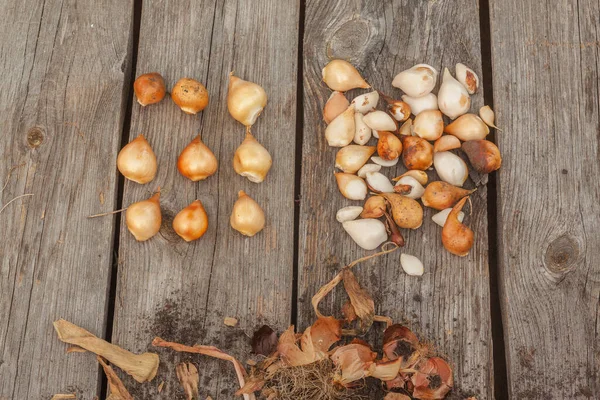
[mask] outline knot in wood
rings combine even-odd
[[[551,242],[546,250],[544,259],[546,268],[555,278],[562,278],[569,272],[574,269],[575,265],[580,257],[580,250],[579,245],[575,238],[568,234],[563,234]]]
[[[171,210],[165,207],[162,211],[162,219],[160,231],[161,236],[167,241],[171,243],[177,243],[181,241],[181,239],[177,233],[174,230],[172,225],[176,214]]]
[[[342,24],[332,35],[327,44],[327,53],[330,58],[343,59],[348,61],[357,67],[359,62],[363,60],[369,46],[370,38],[370,31],[369,22],[363,19],[353,19]]]
[[[27,133],[27,141],[28,145],[32,148],[36,148],[40,146],[42,143],[44,139],[45,134],[43,128],[35,126],[35,127],[30,128],[28,132]]]

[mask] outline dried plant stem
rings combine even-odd
[[[127,210],[127,207],[121,209],[108,212],[104,213],[97,214],[88,216],[87,218],[93,218],[105,216],[119,213],[124,211]]]
[[[11,200],[2,207],[2,209],[0,209],[0,214],[13,202],[16,200],[19,200],[17,199],[30,196],[34,196],[33,195],[32,193],[28,194],[24,194],[16,197]]]
[[[345,267],[349,269],[362,262],[374,258],[390,253],[398,249],[400,247],[399,246],[392,242],[387,242],[382,245],[382,251],[379,252],[371,255],[360,258],[352,262]],[[394,246],[390,249],[385,249],[390,246]]]

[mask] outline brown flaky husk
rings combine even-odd
[[[120,379],[114,371],[111,366],[109,366],[101,356],[96,356],[98,361],[102,367],[106,375],[108,383],[109,389],[109,395],[106,400],[133,400],[133,397],[128,391]]]

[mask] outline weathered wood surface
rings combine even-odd
[[[0,80],[0,109],[2,113],[3,129],[0,141],[0,209],[18,195],[33,194],[13,202],[0,215],[1,234],[0,249],[0,399],[49,399],[54,393],[83,392],[88,399],[99,392],[98,362],[89,355],[65,354],[66,346],[57,340],[52,325],[53,320],[62,317],[82,326],[100,336],[104,335],[113,241],[114,218],[87,220],[87,215],[114,207],[116,194],[115,160],[121,136],[131,47],[132,5],[131,1],[113,1],[99,8],[96,1],[47,1],[1,2],[0,9],[3,21],[0,25],[0,54],[3,76]]]
[[[599,2],[562,0],[536,5],[512,0],[490,2],[495,106],[501,131],[496,135],[503,157],[503,166],[499,174],[498,208],[501,297],[505,334],[510,396],[516,399],[581,399],[600,397],[600,345],[598,333],[600,328],[600,267],[598,263],[600,252],[599,164],[599,103],[600,39],[598,31]]]
[[[464,62],[481,75],[481,58],[477,3],[473,1],[447,2],[402,2],[398,1],[358,2],[308,0],[306,6],[304,49],[304,132],[301,194],[299,272],[299,324],[302,329],[315,319],[309,300],[319,287],[329,280],[341,266],[369,253],[357,247],[335,219],[335,212],[343,206],[360,203],[344,199],[338,191],[333,174],[336,149],[328,147],[324,135],[325,124],[321,121],[322,109],[331,91],[321,81],[321,70],[330,58],[342,58],[354,63],[373,87],[399,98],[401,92],[391,86],[392,78],[399,72],[417,63],[427,63],[439,70],[447,66],[453,73],[455,63]],[[473,198],[473,212],[465,221],[476,233],[476,244],[468,257],[460,258],[445,252],[441,243],[441,229],[430,220],[434,210],[426,209],[423,226],[417,231],[403,231],[408,245],[401,251],[418,256],[425,264],[426,274],[421,278],[405,276],[399,262],[400,252],[356,266],[357,277],[375,297],[377,312],[391,317],[396,321],[405,321],[424,338],[438,345],[438,349],[447,355],[454,366],[457,391],[476,394],[478,398],[493,398],[492,344],[490,328],[486,188],[481,185]],[[323,311],[338,313],[345,296],[342,289],[322,305]],[[473,98],[472,110],[476,110],[484,103],[481,89]],[[403,165],[381,171],[391,178],[404,171]],[[362,91],[347,93],[349,100]],[[480,177],[474,177],[480,184],[486,181]]]
[[[136,103],[133,107],[131,139],[141,133],[146,135],[159,160],[159,171],[155,180],[144,186],[126,181],[124,192],[124,206],[148,197],[160,185],[163,225],[159,234],[147,242],[137,243],[123,224],[120,231],[119,269],[113,342],[134,350],[146,349],[155,335],[187,344],[201,343],[221,347],[245,360],[249,352],[249,336],[264,322],[281,331],[290,324],[293,262],[293,173],[295,165],[296,83],[299,5],[297,1],[270,0],[257,2],[213,1],[206,0],[173,2],[147,1],[143,3],[137,74],[152,71],[163,73],[169,89],[181,77],[192,77],[204,83],[210,94],[210,105],[197,116],[186,115],[167,97],[159,104],[143,108]],[[233,153],[244,137],[245,128],[228,115],[226,101],[229,71],[242,78],[262,84],[269,96],[269,103],[253,128],[254,135],[273,155],[273,167],[264,183],[255,184],[236,174],[232,166]],[[201,397],[232,398],[237,382],[230,363],[198,356],[178,355],[170,350],[161,350],[161,365],[158,378],[149,386],[126,382],[140,398],[177,398],[184,395],[174,374],[177,361],[191,358],[199,366]],[[200,183],[193,183],[180,175],[175,166],[179,153],[199,132],[220,161],[217,174]],[[232,229],[229,222],[232,206],[242,188],[264,208],[267,218],[266,229],[254,237],[248,239]],[[173,216],[196,198],[202,201],[209,216],[209,230],[199,241],[187,243],[177,236],[171,226]],[[227,316],[239,318],[239,325],[233,328],[223,325],[223,318]],[[160,396],[156,394],[157,385],[164,379],[166,384]]]

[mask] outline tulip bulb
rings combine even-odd
[[[438,93],[438,106],[440,111],[450,118],[454,119],[461,115],[465,114],[470,109],[471,100],[465,87],[452,76],[446,67],[444,71],[443,82]]]
[[[358,170],[357,175],[362,178],[366,178],[366,174],[370,172],[378,172],[381,170],[382,166],[377,164],[366,164]]]
[[[479,117],[474,114],[469,113],[461,116],[445,127],[444,132],[455,136],[459,139],[463,141],[477,140],[484,139],[489,133],[489,128]]]
[[[384,224],[380,221],[376,219],[358,219],[360,220],[347,221],[343,223],[343,228],[360,247],[366,250],[372,250],[376,248],[388,239],[388,235]]]
[[[196,138],[192,140],[180,154],[177,165],[179,172],[184,176],[193,181],[198,181],[203,180],[212,175],[217,171],[218,166],[218,162],[213,152],[204,144],[199,135]]]
[[[330,96],[324,107],[323,114],[324,121],[328,124],[348,108],[350,104],[342,92],[334,91]]]
[[[497,146],[492,142],[485,140],[475,140],[462,143],[462,147],[474,169],[479,173],[488,174],[500,168],[502,161],[500,152]]]
[[[408,119],[407,121],[403,123],[398,132],[400,136],[414,136],[413,125],[413,121],[412,119]]]
[[[246,126],[252,126],[267,104],[267,95],[264,89],[258,84],[244,80],[233,75],[232,71],[229,76],[229,86],[227,100],[228,109],[231,116],[236,120]]]
[[[434,153],[456,149],[461,147],[461,143],[459,139],[455,136],[451,135],[444,135],[435,141],[433,149]]]
[[[391,183],[389,179],[384,175],[379,172],[371,172],[366,174],[366,181],[369,188],[374,191],[378,193],[391,193],[394,191],[394,187]]]
[[[490,106],[484,106],[480,108],[479,113],[480,118],[490,127],[492,127],[498,130],[500,130],[495,124],[495,116],[494,112],[491,108]]]
[[[458,216],[462,209],[468,197],[463,197],[452,209],[446,221],[442,230],[442,242],[445,248],[451,253],[458,256],[467,256],[474,242],[474,234],[472,230],[458,220]]]
[[[400,100],[396,100],[382,93],[382,96],[387,103],[389,112],[397,121],[402,122],[406,121],[409,117],[411,113],[411,107],[405,102]]]
[[[265,217],[264,212],[257,202],[255,201],[242,190],[238,191],[238,198],[234,205],[230,218],[230,223],[232,228],[244,235],[249,236],[253,236],[264,228],[265,224]]]
[[[469,94],[474,94],[477,90],[479,86],[479,79],[476,73],[465,65],[461,63],[457,63],[455,69],[457,79],[465,88]]]
[[[411,176],[405,176],[400,178],[393,189],[401,185],[409,186],[410,190],[405,193],[400,193],[407,197],[415,200],[421,198],[425,190],[421,183]]]
[[[443,227],[449,215],[452,210],[452,208],[447,208],[432,216],[432,221],[441,227]],[[459,212],[458,217],[459,222],[462,222],[464,218],[464,212],[460,211],[462,212]]]
[[[411,97],[406,95],[402,95],[401,99],[409,105],[411,109],[412,114],[416,116],[417,115],[424,111],[431,110],[438,110],[438,100],[436,94],[430,93],[426,95],[421,97]]]
[[[336,220],[343,223],[349,221],[354,220],[363,212],[363,207],[359,206],[349,206],[341,208],[337,211],[336,216]]]
[[[415,136],[402,136],[403,148],[402,159],[407,169],[411,170],[415,169],[420,170],[426,170],[433,164],[433,146],[425,139]]]
[[[157,162],[156,157],[145,137],[140,134],[137,138],[132,141],[122,148],[117,157],[117,166],[120,172],[128,179],[141,184],[147,183],[153,180],[157,171]]]
[[[364,123],[370,128],[377,131],[397,131],[397,124],[393,118],[388,114],[384,111],[376,110],[365,115],[363,119]]]
[[[367,185],[363,179],[355,175],[347,173],[335,173],[336,182],[340,191],[343,196],[351,200],[362,200],[366,197],[367,191]]]
[[[424,268],[422,263],[417,257],[407,254],[403,253],[400,258],[400,262],[403,269],[406,274],[410,276],[422,276],[424,272]]]
[[[392,82],[392,86],[399,88],[409,96],[414,97],[420,97],[429,94],[435,86],[437,77],[437,71],[432,67],[426,64],[418,64],[409,69],[403,71],[395,76]]]
[[[172,224],[173,228],[178,235],[186,241],[189,242],[198,239],[204,235],[208,228],[208,216],[200,200],[196,200],[188,206],[180,211],[175,217]]]
[[[455,186],[462,187],[462,186],[468,177],[468,168],[465,162],[458,156],[450,152],[447,151],[443,152],[439,152],[434,154],[433,158],[436,171],[441,179]]]
[[[196,114],[207,106],[209,102],[209,95],[207,90],[203,84],[191,78],[181,78],[174,86],[171,92],[171,96],[174,102],[187,114]]]
[[[471,190],[463,189],[442,181],[434,181],[427,186],[423,195],[421,198],[424,206],[433,208],[437,210],[443,210],[447,208],[452,207],[461,199],[475,191],[475,189]]]
[[[417,201],[401,195],[393,193],[382,193],[380,196],[384,197],[390,205],[394,221],[400,228],[413,229],[417,229],[422,225],[423,215],[423,209]]]
[[[166,93],[166,86],[163,77],[157,72],[140,75],[134,82],[134,90],[138,103],[142,106],[158,103],[163,99]]]
[[[385,199],[380,196],[371,196],[364,202],[363,210],[360,215],[363,218],[378,218],[382,217],[385,213],[387,209]]]
[[[365,114],[371,111],[375,110],[379,101],[379,95],[378,91],[371,91],[373,92],[366,93],[358,96],[351,101],[355,106],[355,111],[358,113]]]
[[[126,224],[128,229],[133,235],[137,241],[146,241],[158,233],[162,222],[160,206],[160,191],[148,199],[134,203],[127,208],[126,215]]]
[[[375,146],[348,145],[348,146],[341,148],[336,155],[335,167],[347,173],[356,173],[360,168],[364,166],[369,159],[376,150]]]
[[[428,110],[422,112],[415,117],[412,129],[417,136],[430,141],[434,141],[442,136],[444,125],[442,114],[439,110]]]
[[[379,139],[377,145],[377,150],[378,154],[382,159],[390,161],[397,159],[401,155],[402,151],[402,142],[396,135],[391,132],[387,131],[381,131],[379,134]]]
[[[242,143],[236,150],[233,160],[233,165],[235,172],[242,176],[246,177],[252,182],[259,183],[263,181],[271,168],[272,160],[269,153],[254,137],[248,129],[245,139]]]
[[[376,156],[370,158],[375,163],[383,167],[390,167],[395,166],[398,162],[399,158],[398,158],[391,160],[385,160],[380,157]]]
[[[364,118],[363,114],[357,112],[354,114],[355,122],[355,127],[354,142],[359,145],[365,145],[370,139],[372,135],[372,130],[364,123],[363,118]]]
[[[350,105],[346,110],[332,121],[327,127],[325,131],[325,136],[329,146],[336,147],[342,147],[351,143],[355,135],[356,128],[354,115],[355,115],[354,105]]]
[[[322,70],[323,80],[330,89],[343,92],[357,88],[361,88],[365,89],[371,86],[365,81],[356,68],[346,61],[344,60],[336,59],[329,62]]]
[[[427,173],[421,170],[410,170],[397,177],[392,179],[394,181],[399,181],[401,178],[406,177],[411,177],[416,180],[416,181],[422,185],[426,185],[428,181],[428,178]]]

